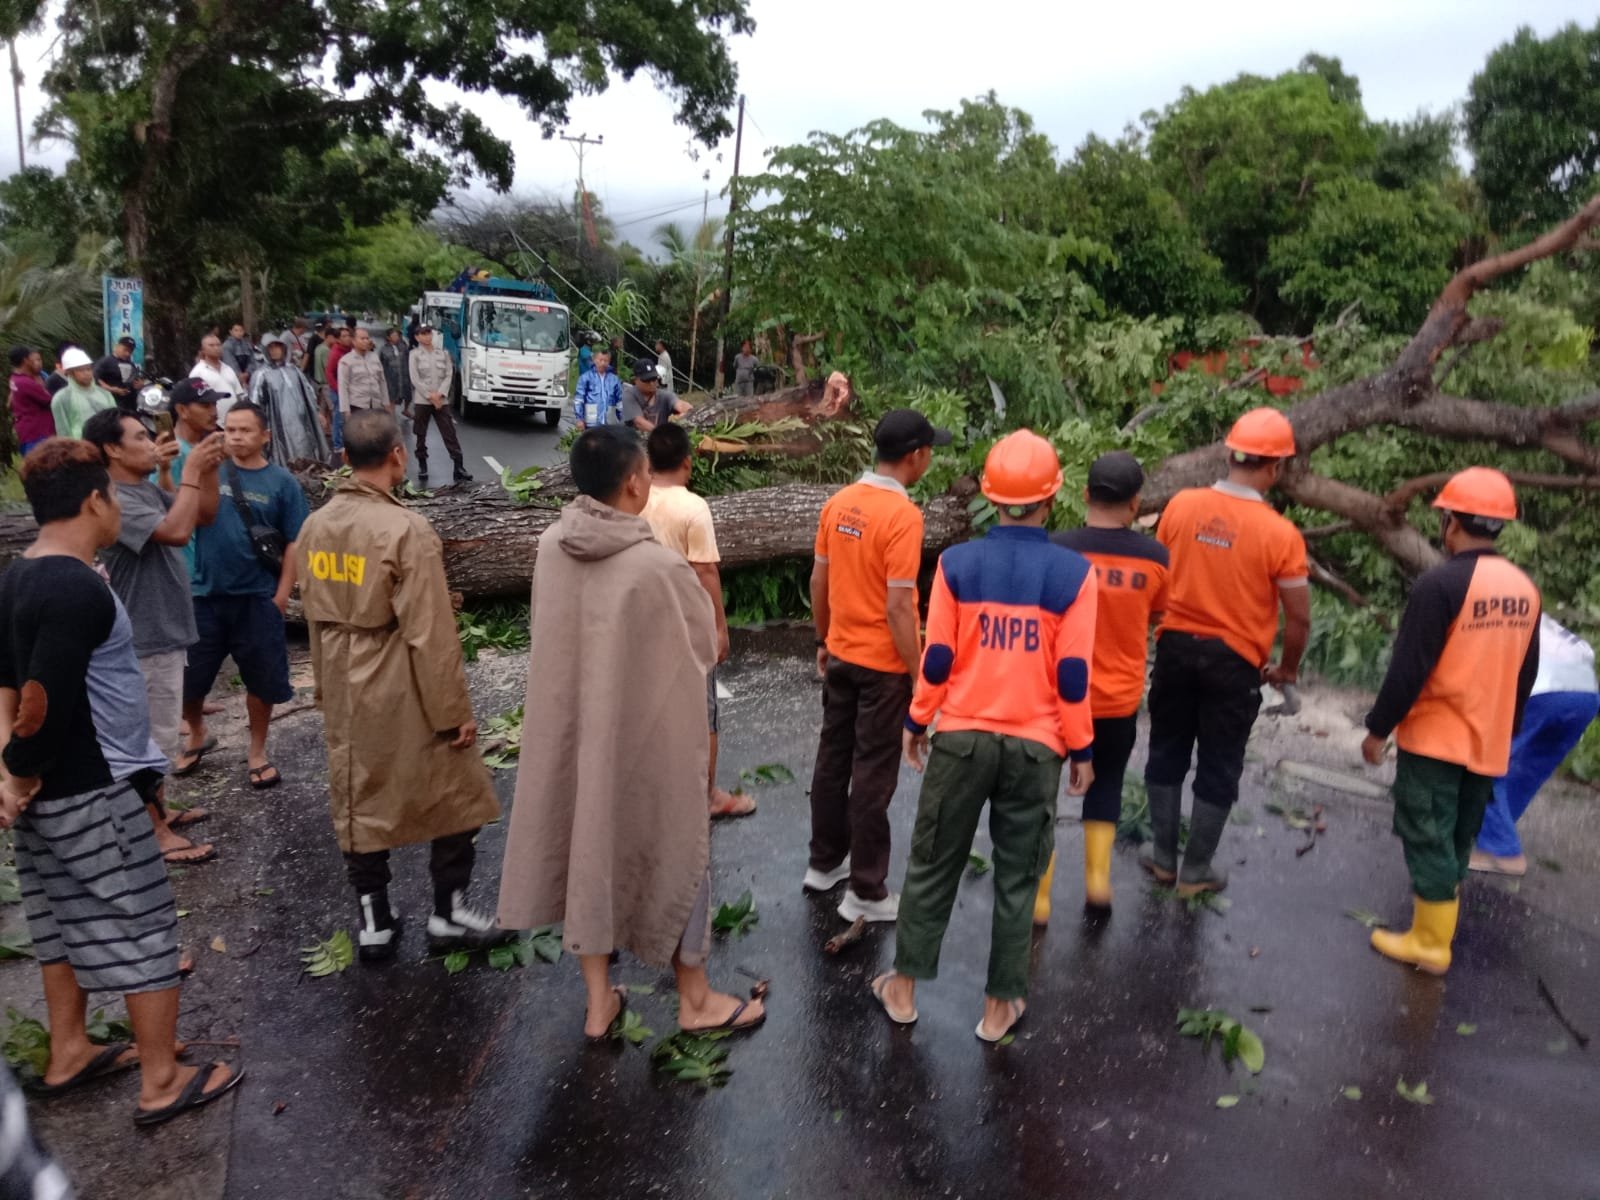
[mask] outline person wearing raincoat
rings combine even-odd
[[[426,923],[431,952],[492,945],[505,939],[490,917],[464,903],[475,859],[474,839],[482,825],[497,818],[500,810],[487,769],[475,748],[476,730],[443,563],[442,544],[425,518],[396,501],[391,490],[406,478],[407,454],[395,416],[382,408],[347,413],[343,440],[352,475],[340,483],[332,499],[308,518],[297,540],[302,599],[312,654],[317,702],[324,716],[333,824],[362,911],[358,953],[365,962],[393,958],[401,932],[400,918],[388,901],[390,849],[430,841],[435,910]]]
[[[284,467],[303,459],[327,462],[329,455],[328,439],[322,425],[315,390],[305,374],[289,361],[287,343],[278,335],[270,335],[262,341],[267,363],[251,377],[249,399],[267,414],[271,438],[266,449],[269,461]]]

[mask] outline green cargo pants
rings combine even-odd
[[[1062,759],[1048,747],[1033,741],[987,732],[963,731],[935,735],[920,795],[907,873],[897,919],[895,971],[914,979],[935,979],[941,945],[984,805],[990,804],[994,901],[986,995],[996,999],[1021,999],[1027,995],[1033,906],[1038,883],[1054,847],[1054,828]]]
[[[1393,831],[1400,837],[1416,895],[1427,902],[1443,902],[1455,898],[1458,886],[1467,874],[1471,853],[1493,791],[1494,779],[1474,773],[1460,765],[1400,750],[1392,793],[1395,804]]]

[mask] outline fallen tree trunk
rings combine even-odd
[[[412,505],[430,520],[444,544],[447,574],[451,588],[471,599],[526,594],[530,586],[540,537],[559,516],[555,508],[518,505],[497,491],[486,488],[468,493],[454,493],[416,502]],[[838,489],[825,485],[787,484],[709,498],[724,569],[811,556],[822,505]],[[965,502],[954,496],[942,496],[925,506],[926,534],[924,551],[933,554],[969,535],[970,527]]]

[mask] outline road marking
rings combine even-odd
[[[488,455],[484,455],[483,460],[497,476],[503,475],[505,470],[501,464],[493,457]]]
[[[720,701],[726,701],[734,698],[734,693],[724,684],[718,679],[716,686],[717,696]]]

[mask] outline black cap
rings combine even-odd
[[[125,336],[118,339],[116,344],[131,349],[135,349],[138,343],[131,337]]]
[[[1133,455],[1125,451],[1113,451],[1100,455],[1088,469],[1087,487],[1090,499],[1109,503],[1128,502],[1142,490],[1145,478],[1141,465]]]
[[[216,404],[227,398],[225,394],[209,387],[204,381],[190,377],[180,381],[171,389],[170,402],[173,407],[195,403]]]
[[[634,376],[636,381],[649,382],[657,382],[659,377],[657,365],[653,359],[641,358],[634,364]]]
[[[935,428],[922,414],[911,409],[894,409],[885,414],[880,420],[874,432],[874,439],[879,459],[883,461],[896,461],[926,446],[945,446],[952,442],[951,431]]]

